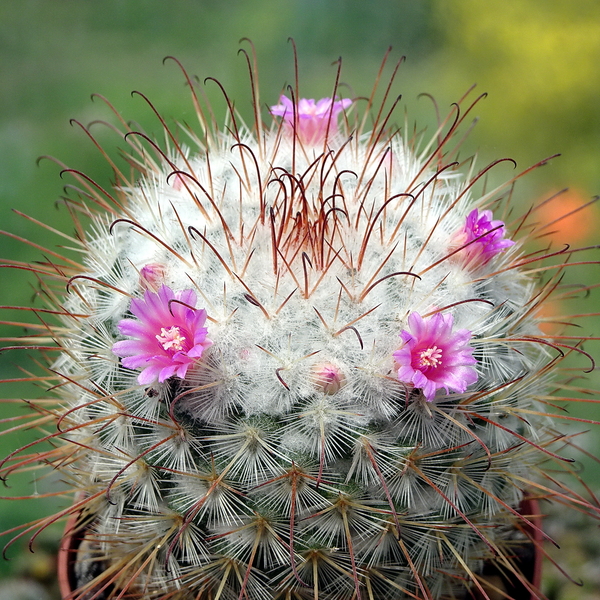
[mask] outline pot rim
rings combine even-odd
[[[71,514],[66,521],[65,530],[58,549],[57,566],[57,574],[60,594],[63,600],[68,600],[72,598],[75,590],[73,584],[71,566],[74,562],[73,558],[76,554],[79,540],[75,534],[80,511]]]

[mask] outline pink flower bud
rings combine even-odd
[[[184,177],[178,173],[171,177],[172,182],[171,183],[173,189],[178,191],[184,188]]]
[[[338,392],[341,387],[345,384],[346,378],[345,376],[338,367],[330,363],[324,363],[317,366],[313,371],[313,379],[317,387],[326,394],[334,394]]]
[[[157,263],[150,263],[143,266],[140,270],[140,285],[142,289],[157,292],[159,288],[162,284],[166,273],[166,269],[164,265]]]

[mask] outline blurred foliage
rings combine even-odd
[[[293,55],[289,37],[296,41],[299,57],[301,95],[317,98],[331,94],[338,56],[343,56],[342,93],[349,96],[369,94],[385,51],[393,45],[393,61],[406,54],[396,87],[408,107],[409,123],[435,125],[435,109],[428,100],[418,98],[420,91],[434,95],[442,114],[475,82],[478,92],[490,92],[474,113],[482,118],[464,151],[478,151],[484,161],[505,156],[516,157],[520,170],[558,151],[564,155],[520,183],[518,196],[525,210],[533,201],[569,184],[585,200],[600,191],[600,79],[597,72],[600,53],[600,4],[595,0],[509,0],[486,2],[479,0],[250,0],[104,0],[100,2],[74,2],[70,0],[23,0],[0,2],[0,228],[52,248],[69,242],[10,211],[14,207],[61,231],[72,232],[69,214],[58,202],[64,181],[59,178],[60,167],[45,160],[35,167],[39,154],[55,156],[67,165],[87,173],[101,185],[110,186],[111,171],[98,151],[77,126],[69,127],[71,117],[85,124],[97,119],[111,120],[110,110],[101,101],[88,99],[93,92],[107,97],[123,115],[158,135],[159,123],[141,97],[129,95],[133,89],[144,92],[168,120],[194,121],[194,112],[180,72],[173,63],[160,64],[165,55],[174,55],[200,80],[213,75],[224,85],[243,117],[251,118],[246,63],[237,53],[241,37],[251,38],[256,48],[263,106],[274,102],[285,86],[293,82]],[[29,305],[35,295],[36,279],[26,273],[0,270],[2,305]],[[39,516],[38,505],[0,501],[0,530]],[[2,239],[2,257],[29,262],[38,259],[41,251],[9,238]],[[14,352],[0,354],[0,378],[14,377],[31,362],[31,357]],[[8,565],[0,561],[0,574],[11,572],[35,578],[38,562],[25,553]],[[98,125],[91,130],[114,157],[127,145],[109,129]],[[8,496],[34,492],[34,472],[12,481]],[[15,443],[25,444],[37,433],[21,432],[10,440],[0,436],[0,456],[6,455]],[[225,113],[225,104],[216,85],[208,83],[203,88],[219,116]],[[25,398],[36,392],[21,385],[5,384],[0,395],[5,398]],[[56,529],[41,546],[42,560],[58,536]],[[1,417],[23,412],[13,404],[1,404]],[[57,481],[45,480],[36,484],[41,492],[56,490]],[[16,335],[20,327],[2,327],[2,336]],[[21,321],[24,316],[15,310],[2,317]],[[598,269],[589,272],[589,280],[598,280]],[[590,472],[587,480],[597,480],[597,471]],[[599,414],[592,406],[585,415]],[[509,177],[506,166],[499,177]]]
[[[456,2],[435,0],[432,12],[442,37],[446,68],[441,67],[442,87],[457,93],[463,89],[464,81],[476,81],[480,90],[489,92],[489,101],[492,117],[482,120],[479,136],[516,158],[534,156],[542,158],[560,151],[562,158],[553,162],[551,172],[544,172],[544,177],[556,185],[581,185],[597,194],[600,187],[600,78],[597,73],[600,54],[600,3],[595,0],[581,0],[574,4],[571,0],[505,0],[501,2],[481,2],[477,0],[463,0]]]

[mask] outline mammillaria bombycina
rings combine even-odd
[[[562,370],[565,356],[588,356],[572,333],[543,334],[539,325],[545,302],[558,292],[572,248],[529,249],[525,244],[536,236],[535,219],[511,212],[512,180],[491,191],[482,185],[489,168],[456,161],[458,129],[477,104],[463,97],[430,140],[394,126],[396,104],[338,98],[339,89],[320,101],[285,95],[267,112],[253,84],[254,123],[246,126],[229,101],[227,126],[219,130],[185,72],[199,120],[199,130],[166,128],[164,148],[122,122],[138,178],[115,166],[115,190],[105,192],[76,170],[69,170],[91,224],[77,240],[80,260],[58,258],[30,269],[41,275],[50,310],[32,312],[47,324],[24,337],[20,348],[52,348],[54,360],[38,379],[50,391],[41,399],[27,401],[50,444],[32,456],[30,446],[14,452],[0,464],[2,478],[37,464],[57,470],[68,487],[63,511],[23,527],[22,536],[71,516],[63,548],[70,575],[70,600],[145,599],[170,600],[440,600],[493,594],[486,575],[490,566],[519,582],[524,594],[543,598],[520,571],[515,557],[543,538],[535,514],[521,508],[525,499],[554,499],[596,516],[599,510],[554,471],[572,475],[570,418],[555,408],[576,394],[571,372]]]

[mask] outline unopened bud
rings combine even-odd
[[[143,266],[140,270],[140,286],[145,290],[149,290],[156,293],[164,281],[166,270],[164,265],[157,263],[150,263]]]
[[[330,363],[324,363],[316,367],[313,372],[315,385],[327,394],[334,394],[338,392],[341,387],[345,384],[346,378],[345,376],[338,367]]]

